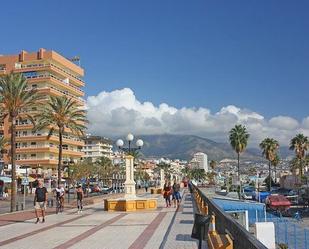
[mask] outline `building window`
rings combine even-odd
[[[31,154],[31,158],[36,158],[36,154]]]

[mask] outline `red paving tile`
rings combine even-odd
[[[3,246],[9,244],[18,240],[20,240],[37,234],[54,228],[74,221],[85,217],[90,215],[91,214],[88,214],[80,216],[61,222],[45,227],[35,230],[31,232],[26,233],[16,237],[14,237],[10,239],[5,240],[0,242],[0,246]]]
[[[34,210],[25,210],[27,211],[23,211],[5,214],[0,214],[0,227],[3,226],[15,223],[23,222],[27,220],[35,218],[35,215]],[[84,202],[84,206],[90,205],[92,204],[98,199],[103,202],[104,199],[109,198],[112,196],[113,198],[117,198],[123,195],[124,194],[112,194],[114,195],[102,196],[97,196],[86,198],[85,198]],[[75,207],[75,202],[71,202],[73,203],[67,204],[65,205],[65,209],[74,209]],[[55,214],[55,207],[53,208],[48,208],[46,212],[46,215]]]
[[[25,211],[17,212],[6,214],[0,215],[0,226],[3,226],[15,223],[23,222],[27,220],[32,219],[36,217],[35,214],[34,210],[28,210],[30,211]],[[47,209],[46,211],[46,215],[54,214],[56,212],[52,209]]]
[[[54,248],[55,249],[66,249],[74,245],[90,236],[107,226],[108,226],[113,223],[125,216],[128,214],[124,213],[123,214],[119,214],[119,215],[107,221],[106,221],[99,225],[90,229],[83,233],[77,236],[62,244]]]
[[[141,249],[145,247],[147,243],[155,232],[157,228],[167,213],[168,212],[160,212],[156,217],[145,229],[140,235],[133,243],[129,248],[130,249]]]

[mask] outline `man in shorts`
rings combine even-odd
[[[174,207],[178,207],[180,203],[181,196],[180,195],[180,184],[175,181],[177,180],[175,180],[173,185],[172,187],[173,191],[172,198],[174,202]]]
[[[37,219],[35,223],[36,224],[40,221],[39,216],[39,210],[41,210],[42,216],[42,223],[46,222],[45,221],[45,212],[47,200],[47,190],[43,185],[43,184],[42,180],[38,180],[38,185],[35,191],[34,204],[36,217]]]

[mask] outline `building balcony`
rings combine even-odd
[[[41,165],[55,165],[55,167],[58,163],[58,160],[54,159],[44,158],[39,158],[33,157],[35,158],[20,158],[16,160],[16,163],[20,165],[33,165],[39,167]]]
[[[47,135],[22,135],[16,136],[16,142],[20,142],[37,141],[48,141],[59,142],[59,138],[58,136],[54,134],[55,135],[50,136],[49,140]],[[84,142],[82,140],[75,138],[63,137],[63,143],[65,144],[79,146],[84,146]]]
[[[77,87],[72,84],[68,83],[54,75],[53,74],[45,73],[46,74],[36,75],[26,76],[28,82],[32,83],[44,81],[49,81],[53,83],[55,85],[59,87],[61,87],[80,97],[84,96],[84,91]]]
[[[69,80],[77,86],[82,87],[85,85],[85,82],[80,78],[74,75],[68,71],[52,63],[44,63],[42,64],[33,64],[21,65],[21,68],[15,68],[14,72],[21,72],[19,73],[30,71],[43,71],[47,70],[52,71],[61,75],[69,78]]]
[[[59,96],[63,96],[64,95],[69,97],[67,98],[71,98],[74,99],[77,103],[77,104],[81,105],[85,105],[85,100],[80,97],[77,97],[65,91],[60,90],[52,86],[48,87],[46,87],[36,88],[37,92],[43,95]],[[44,101],[42,102],[48,101],[48,97],[47,99],[40,99],[40,101]],[[26,88],[29,90],[32,88]]]
[[[15,128],[17,129],[15,130],[32,130],[33,128],[33,124],[31,123],[25,123],[23,124],[16,124]],[[71,130],[70,129],[66,127],[64,130],[65,132],[70,133],[71,133]],[[56,127],[54,127],[55,131],[54,130],[55,134],[58,130],[58,128]],[[48,129],[52,128],[51,124],[50,126],[45,127]],[[21,112],[24,113],[28,113],[26,112]],[[1,131],[1,127],[0,125],[0,129]]]
[[[20,147],[16,149],[16,153],[20,154],[21,153],[45,153],[43,152],[50,153],[55,153],[55,154],[59,152],[57,146],[39,145],[34,146]],[[63,155],[74,156],[81,157],[84,153],[80,151],[76,150],[71,150],[64,148],[63,149]]]

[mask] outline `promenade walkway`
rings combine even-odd
[[[25,214],[26,220],[20,219],[21,213],[16,213],[19,217],[18,222],[14,222],[14,216],[10,217],[10,223],[3,220],[7,220],[7,215],[0,216],[0,235],[0,248],[15,248],[19,249],[52,248],[56,249],[75,248],[85,248],[89,249],[94,248],[101,249],[105,248],[109,249],[126,248],[132,249],[143,248],[155,249],[153,248],[176,248],[193,249],[197,248],[197,242],[190,237],[193,224],[193,218],[191,197],[187,190],[185,190],[181,204],[179,208],[166,208],[162,196],[156,195],[158,199],[158,209],[154,211],[136,212],[129,213],[121,212],[109,212],[103,211],[103,201],[86,207],[83,214],[78,214],[72,209],[68,210],[61,214],[51,214],[47,216],[45,223],[34,224],[35,219],[29,217],[29,212]]]

